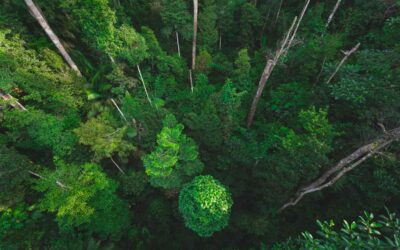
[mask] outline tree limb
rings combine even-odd
[[[336,68],[334,72],[331,75],[326,83],[329,84],[334,77],[337,73],[344,63],[350,56],[351,55],[358,50],[361,44],[362,43],[358,43],[358,44],[351,49],[351,50],[343,52],[345,56],[343,58]]]
[[[322,190],[332,185],[338,181],[343,175],[352,170],[381,150],[391,144],[391,143],[400,139],[400,126],[386,133],[381,137],[372,142],[361,147],[349,155],[338,162],[338,164],[329,169],[320,177],[310,184],[298,190],[292,199],[291,199],[280,208],[279,213],[288,207],[294,206],[307,194]]]

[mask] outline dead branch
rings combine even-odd
[[[333,19],[334,16],[338,9],[340,5],[342,0],[338,0],[335,5],[332,11],[329,16],[329,17],[325,26],[325,28],[328,28],[329,25]]]
[[[358,50],[361,44],[362,43],[358,43],[357,45],[350,50],[348,51],[343,51],[344,55],[343,59],[341,61],[338,65],[335,70],[331,75],[326,83],[329,84],[334,77],[337,73],[344,63],[350,56],[351,55]]]
[[[319,191],[333,185],[335,183],[344,175],[355,168],[375,154],[376,154],[381,150],[391,144],[391,143],[400,139],[400,126],[386,133],[382,136],[374,141],[368,144],[361,147],[346,157],[339,161],[339,163],[326,171],[323,175],[310,184],[298,190],[292,199],[291,199],[280,208],[279,213],[288,207],[294,206],[307,194]]]

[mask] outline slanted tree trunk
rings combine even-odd
[[[338,0],[335,5],[332,11],[329,16],[329,17],[325,26],[325,28],[329,28],[328,27],[332,20],[335,14],[339,7],[342,0]]]
[[[344,63],[353,53],[357,51],[361,44],[359,42],[357,45],[350,50],[348,51],[343,51],[344,55],[343,59],[341,61],[338,65],[335,70],[331,75],[326,83],[329,84],[337,73]]]
[[[152,102],[147,90],[142,74],[140,68],[139,64],[138,63],[137,68],[138,72],[142,83],[145,91],[146,96],[150,104],[151,106],[152,104]]]
[[[16,109],[23,111],[27,111],[27,109],[15,98],[9,94],[3,93],[1,90],[0,92],[0,98],[4,100],[5,101],[9,101],[11,106]]]
[[[176,36],[177,48],[179,57],[181,57],[180,42],[179,38],[179,34],[178,31],[175,31]]]
[[[290,206],[294,206],[307,194],[319,191],[333,185],[335,183],[345,174],[355,168],[375,154],[389,145],[395,141],[400,140],[400,126],[388,132],[384,131],[384,135],[370,143],[363,146],[359,148],[355,151],[346,157],[339,161],[336,165],[329,169],[320,177],[310,184],[298,190],[292,199],[291,199],[280,208],[279,211],[282,211]]]
[[[253,122],[259,100],[260,100],[261,96],[267,80],[269,79],[274,68],[279,61],[280,57],[288,52],[293,43],[294,39],[296,35],[301,22],[308,7],[311,0],[307,0],[303,8],[299,18],[295,17],[291,26],[284,39],[281,44],[280,49],[276,51],[274,59],[268,60],[261,77],[259,83],[256,93],[253,99],[252,103],[247,119],[247,127],[250,128]]]
[[[197,38],[198,20],[198,0],[193,0],[194,11],[193,12],[193,36],[192,55],[192,68],[193,72],[195,70],[196,62],[196,54]]]
[[[37,7],[33,2],[32,0],[24,0],[29,10],[32,15],[37,21],[53,43],[59,51],[65,60],[69,65],[77,74],[77,75],[81,76],[81,72],[79,70],[77,66],[67,52],[57,36],[53,31],[49,25],[45,18]]]

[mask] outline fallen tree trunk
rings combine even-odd
[[[304,187],[299,189],[293,197],[279,209],[279,212],[291,206],[294,206],[307,194],[319,191],[333,185],[338,180],[345,174],[355,168],[375,154],[389,145],[393,142],[400,139],[400,126],[388,132],[384,131],[385,133],[384,135],[370,143],[363,146],[359,148],[349,155],[341,160],[334,166],[328,170],[312,183]]]
[[[60,41],[56,34],[55,34],[42,14],[38,8],[33,2],[32,0],[24,0],[29,10],[32,15],[37,21],[53,43],[59,51],[62,56],[72,69],[76,72],[78,76],[81,76],[81,72],[79,70],[77,66],[63,46]]]

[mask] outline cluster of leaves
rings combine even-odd
[[[179,195],[179,209],[184,219],[186,226],[192,229],[200,236],[205,237],[210,236],[216,232],[219,231],[228,225],[230,212],[233,202],[229,192],[227,190],[222,184],[211,176],[207,175],[208,176],[200,176],[196,177],[189,183],[183,187]]]
[[[147,155],[143,156],[142,160],[147,174],[150,178],[150,182],[154,187],[171,188],[178,188],[186,181],[188,177],[198,174],[203,170],[203,164],[198,157],[198,150],[197,146],[193,140],[182,133],[184,127],[182,124],[178,124],[175,117],[171,114],[166,116],[163,122],[164,127],[158,135],[157,138],[157,146],[154,151]]]

